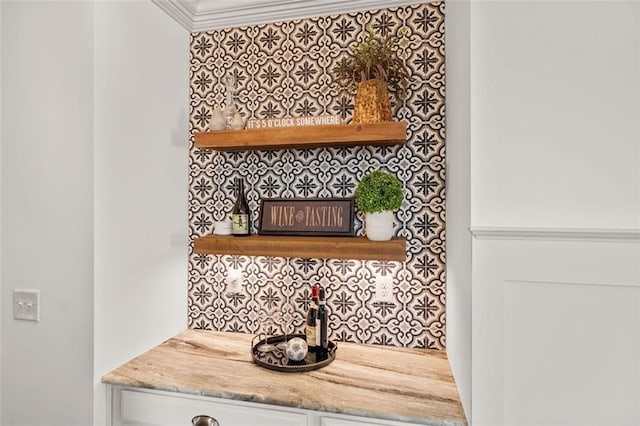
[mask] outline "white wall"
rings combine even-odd
[[[3,1],[0,8],[2,114],[0,175],[2,212],[1,307],[2,384],[2,425],[73,425],[104,424],[105,394],[99,378],[109,370],[186,327],[188,127],[188,33],[150,2],[144,0],[125,2],[39,2]],[[41,290],[41,322],[15,322],[11,316],[11,289],[19,287],[36,288]]]
[[[2,173],[2,128],[2,102],[0,102],[0,383],[2,383],[2,341],[1,336],[3,312],[2,307],[2,271],[1,273],[2,265],[2,243],[1,245],[2,237],[2,199],[1,195],[2,181],[1,177]],[[2,99],[2,3],[0,0],[0,99]],[[0,421],[2,418],[2,388],[0,384]]]
[[[472,425],[640,425],[640,3],[632,1],[498,2],[471,2],[471,224],[476,236],[473,241],[472,354]]]
[[[187,327],[187,282],[188,98],[189,33],[150,2],[98,1],[96,5],[95,52],[95,186],[95,317],[94,416],[96,425],[104,422],[104,391],[99,377]]]
[[[2,189],[2,389],[2,425],[51,423],[63,425],[86,424],[91,417],[92,398],[93,320],[93,209],[92,205],[93,65],[93,4],[89,2],[19,2],[7,1],[2,3]],[[11,312],[11,292],[15,287],[40,289],[41,322],[14,321]]]
[[[511,226],[639,229],[640,225],[640,155],[638,57],[639,3],[634,1],[516,1],[472,2],[471,38],[472,173],[472,218],[474,226]]]
[[[470,210],[470,124],[469,109],[470,73],[469,0],[454,0],[447,2],[445,12],[447,103],[447,198],[447,236],[447,352],[467,417],[471,417],[471,257]]]

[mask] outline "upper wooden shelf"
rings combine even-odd
[[[332,146],[391,145],[404,144],[406,140],[406,125],[405,121],[368,124],[330,125],[268,128],[202,132],[195,133],[195,147],[206,148],[221,151],[269,150],[298,148],[302,149]]]
[[[286,257],[309,258],[345,259],[406,261],[406,240],[402,238],[394,238],[389,241],[371,241],[364,237],[336,237],[252,235],[248,237],[210,235],[194,239],[194,253]]]

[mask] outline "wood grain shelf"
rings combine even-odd
[[[368,124],[330,125],[249,129],[230,131],[215,131],[195,133],[195,146],[220,151],[269,150],[298,148],[302,149],[333,146],[392,145],[404,144],[406,140],[406,125],[405,121]]]
[[[194,253],[217,254],[311,258],[375,260],[400,261],[406,261],[406,240],[402,238],[394,238],[389,241],[371,241],[364,237],[326,237],[254,235],[247,237],[209,235],[194,239]]]

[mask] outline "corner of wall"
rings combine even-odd
[[[2,171],[2,102],[0,101],[0,383],[2,383],[2,317],[3,313],[2,308],[2,273],[1,275],[2,267],[2,177],[1,179]],[[2,99],[2,23],[2,2],[0,2],[0,100]],[[0,385],[0,425],[2,422],[2,389]]]
[[[93,87],[94,93],[94,302],[93,425],[111,424],[108,420],[106,386],[101,383],[101,377],[117,366],[186,328],[187,231],[188,109],[188,73],[189,33],[172,20],[151,2],[108,2],[95,2],[94,65]]]
[[[471,235],[469,231],[470,221],[470,36],[470,0],[458,0],[447,2],[445,11],[446,65],[447,95],[446,99],[447,117],[447,206],[446,210],[447,222],[446,226],[447,268],[447,353],[467,418],[471,418],[471,297],[472,290],[471,279]]]

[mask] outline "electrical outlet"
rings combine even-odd
[[[375,301],[379,302],[394,303],[393,294],[393,275],[377,275],[375,279],[376,292],[375,293]]]
[[[238,269],[230,268],[227,270],[226,285],[226,294],[231,294],[242,293],[242,270]]]
[[[14,319],[19,320],[38,321],[40,320],[39,309],[39,290],[25,290],[13,289],[13,313]]]

